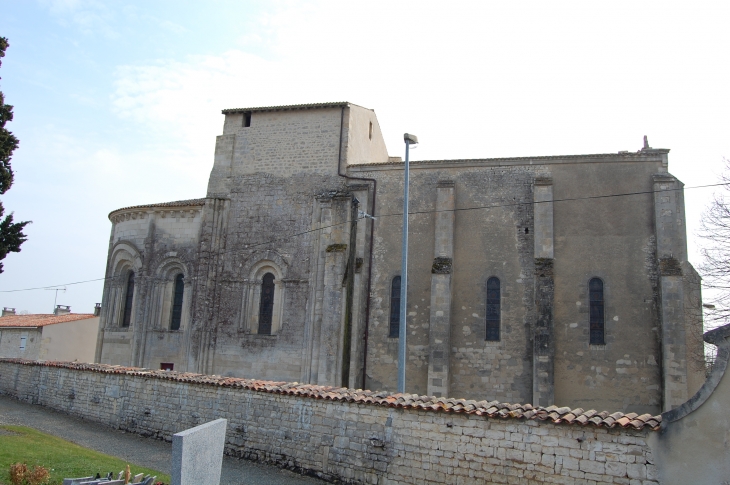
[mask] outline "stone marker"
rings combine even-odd
[[[227,419],[218,419],[175,434],[172,438],[172,467],[171,479],[172,485],[219,485],[221,474],[222,461],[227,423]]]

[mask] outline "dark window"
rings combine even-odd
[[[171,322],[170,326],[171,330],[177,330],[180,328],[182,312],[182,308],[184,288],[183,274],[178,274],[175,279],[174,292],[174,296],[173,300]]]
[[[168,371],[172,371],[174,368],[174,363],[160,363],[160,369],[163,370]]]
[[[131,322],[132,312],[132,307],[134,291],[134,272],[130,272],[128,278],[127,286],[126,290],[123,316],[122,325],[124,327],[129,327]]]
[[[245,112],[243,116],[243,127],[250,127],[251,125],[251,116],[252,116],[251,112]]]
[[[490,277],[487,282],[487,299],[486,322],[486,341],[500,341],[501,304],[501,297],[500,280],[495,277]]]
[[[601,279],[597,278],[592,278],[589,283],[590,327],[590,344],[597,345],[601,345],[605,344],[604,333],[604,300],[603,283]]]
[[[389,337],[399,337],[400,320],[401,284],[401,276],[395,276],[392,281],[391,290],[390,312],[389,329]]]
[[[261,289],[259,316],[259,321],[258,334],[271,334],[274,302],[274,296],[275,286],[274,282],[275,276],[271,273],[266,273],[263,277]]]

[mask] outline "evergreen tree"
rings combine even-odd
[[[10,162],[13,151],[18,147],[18,140],[10,131],[5,128],[6,123],[13,119],[13,106],[5,104],[4,94],[0,91],[0,194],[4,194],[12,185],[14,177]],[[30,221],[13,223],[13,214],[11,213],[0,222],[0,261],[10,252],[20,252],[20,246],[27,240],[23,230]],[[2,63],[2,59],[5,55],[5,51],[9,45],[6,38],[0,36],[0,67]],[[4,208],[0,202],[0,219],[4,214]],[[0,262],[0,273],[4,270],[1,262]]]

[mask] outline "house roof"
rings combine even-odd
[[[238,108],[226,109],[222,110],[222,114],[228,114],[244,112],[255,112],[278,111],[301,110],[334,108],[338,107],[359,106],[349,102],[344,101],[340,102],[328,102],[322,103],[300,104],[293,105],[271,106],[260,107]]]
[[[120,211],[134,209],[138,209],[173,207],[198,206],[202,206],[205,204],[206,198],[199,198],[197,199],[191,199],[168,202],[130,206],[117,209],[114,210],[109,213],[109,217],[113,214]]]
[[[240,388],[254,391],[368,405],[385,406],[395,408],[415,409],[431,412],[439,412],[472,414],[494,419],[518,419],[547,421],[555,424],[588,425],[605,428],[619,427],[640,430],[647,428],[654,431],[659,430],[662,419],[661,415],[643,414],[576,409],[555,406],[543,407],[534,407],[529,404],[512,404],[495,401],[481,401],[447,398],[440,398],[401,393],[393,394],[386,391],[374,391],[307,384],[280,382],[250,379],[146,369],[113,365],[60,362],[42,362],[6,358],[0,360],[27,365],[37,365],[113,374],[122,374],[214,386]]]
[[[87,319],[94,318],[94,314],[82,314],[70,313],[60,315],[46,314],[12,315],[0,316],[0,328],[17,327],[39,327]]]

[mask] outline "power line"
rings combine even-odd
[[[416,211],[409,211],[409,215],[415,215],[446,212],[452,212],[489,209],[523,205],[533,205],[543,203],[550,203],[611,198],[618,197],[652,194],[656,193],[724,186],[730,185],[730,183],[718,183],[680,188],[678,188],[632,192],[617,194],[611,194],[592,196],[555,199],[544,201],[515,202],[502,204],[438,210]],[[259,243],[251,244],[244,244],[245,248],[241,249],[226,251],[220,254],[238,252],[242,253],[254,248],[290,239],[318,231],[343,225],[349,222],[345,221],[331,225],[303,231],[279,238]],[[54,289],[60,286],[73,285],[106,280],[114,277],[109,277],[56,285],[22,289],[10,290],[0,290],[0,293],[18,292],[45,289]],[[375,216],[375,219],[398,216],[403,216],[402,212],[398,213],[392,213]],[[365,219],[365,216],[358,218]]]
[[[62,284],[31,288],[10,290],[0,290],[0,293],[15,292],[27,291],[36,290],[55,289],[58,287],[81,284],[85,283],[105,280],[110,278],[98,278],[100,279],[95,279],[76,282]]]

